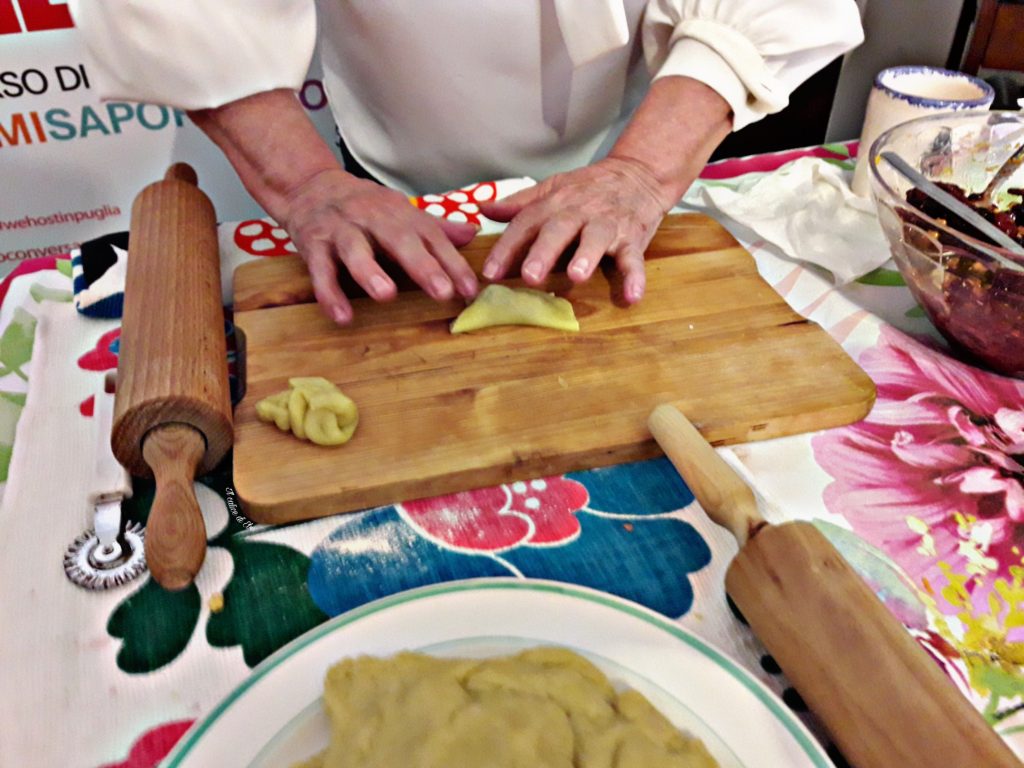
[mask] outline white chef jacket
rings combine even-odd
[[[70,0],[70,8],[92,57],[90,74],[102,97],[160,103],[187,109],[209,108],[274,88],[300,89],[316,49],[320,53],[325,91],[340,131],[354,157],[382,181],[412,194],[447,189],[475,181],[523,175],[538,178],[586,164],[607,152],[653,78],[684,74],[706,83],[724,97],[734,112],[734,131],[782,108],[798,84],[864,40],[855,0],[213,0]]]

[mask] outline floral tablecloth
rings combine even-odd
[[[146,576],[116,589],[91,593],[67,582],[60,562],[66,545],[91,524],[86,485],[95,451],[94,398],[104,373],[117,365],[119,319],[85,316],[75,306],[76,267],[70,255],[24,262],[0,284],[0,527],[7,543],[0,564],[0,707],[0,765],[141,768],[156,765],[181,735],[277,648],[332,616],[396,591],[448,580],[492,576],[565,580],[624,597],[663,613],[730,654],[783,698],[828,745],[817,723],[761,645],[728,606],[722,578],[736,547],[729,535],[708,522],[666,459],[537,479],[281,527],[253,526],[234,496],[230,458],[196,484],[210,539],[207,560],[192,588],[166,593]],[[950,358],[890,264],[844,287],[753,236],[740,223],[722,219],[754,256],[761,273],[794,308],[827,330],[876,381],[879,399],[867,420],[852,426],[722,450],[755,487],[771,520],[811,519],[830,537],[923,646],[1019,754],[1024,755],[1024,566],[1020,546],[1024,507],[1024,383],[983,372]],[[808,155],[852,172],[852,143],[727,161],[707,168],[700,184],[734,184]],[[221,224],[225,273],[242,260],[290,253],[286,237],[266,221]],[[438,215],[472,215],[471,198],[495,192],[482,186],[414,201]],[[124,514],[144,525],[153,484],[137,478]]]

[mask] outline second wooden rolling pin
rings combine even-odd
[[[145,187],[134,200],[130,225],[129,248],[114,417],[111,443],[116,458],[134,475],[156,477],[156,492],[146,526],[145,553],[152,576],[164,588],[178,590],[190,585],[205,558],[206,530],[193,488],[194,475],[212,470],[231,447],[233,436],[216,223],[213,205],[197,186],[196,174],[188,165],[178,164],[168,170],[164,179]]]
[[[751,490],[676,408],[662,404],[649,417],[649,429],[713,521],[732,531],[741,549],[727,571],[725,588],[756,634],[824,725],[846,758],[858,768],[1020,768],[1020,762],[997,733],[928,656],[816,527],[803,521],[770,526],[761,516]]]

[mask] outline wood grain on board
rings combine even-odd
[[[357,297],[353,325],[338,328],[316,306],[303,264],[292,256],[242,265],[235,273],[235,323],[244,336],[246,393],[235,414],[234,481],[247,513],[258,522],[278,523],[645,458],[660,453],[645,424],[653,407],[665,401],[681,407],[713,443],[738,443],[852,423],[866,415],[874,399],[874,383],[823,330],[796,314],[758,274],[753,259],[722,226],[705,216],[690,214],[666,218],[647,253],[647,294],[637,306],[622,304],[618,276],[610,265],[584,285],[573,285],[561,269],[545,287],[571,300],[582,329],[577,333],[508,326],[453,337],[448,326],[464,305],[459,301],[437,303],[407,283],[397,299],[385,305]],[[336,383],[360,407],[360,425],[350,444],[332,449],[305,443],[256,418],[255,402],[282,389],[295,376],[322,376]],[[477,271],[495,238],[480,237],[462,251]]]

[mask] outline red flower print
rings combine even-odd
[[[79,367],[85,370],[100,372],[117,368],[117,355],[110,349],[120,335],[122,329],[118,328],[101,335],[94,348],[80,357],[78,361]]]
[[[824,500],[830,510],[845,517],[860,536],[887,552],[915,582],[941,586],[946,581],[939,563],[945,563],[956,573],[980,577],[970,582],[975,604],[982,604],[995,577],[1009,578],[1011,567],[1020,566],[1024,547],[1024,382],[997,376],[960,363],[898,332],[885,327],[877,346],[864,352],[859,362],[877,384],[877,403],[864,421],[843,429],[829,431],[815,438],[812,445],[819,465],[835,479],[826,489]]]
[[[483,182],[441,194],[429,194],[413,199],[414,205],[430,214],[455,222],[467,222],[477,227],[481,227],[479,208],[479,203],[495,199],[497,192],[496,184],[492,182]]]
[[[471,491],[398,505],[399,511],[429,538],[453,548],[478,552],[496,552],[522,545],[544,546],[564,543],[579,535],[580,525],[574,513],[588,504],[589,496],[583,484],[561,477],[555,477]]]
[[[253,219],[240,222],[236,227],[233,236],[234,244],[245,252],[256,256],[271,257],[294,255],[298,252],[286,231],[272,222],[258,219]]]
[[[79,367],[85,370],[100,372],[116,369],[118,364],[118,357],[112,349],[119,338],[122,329],[118,328],[101,335],[93,349],[82,355],[78,361]],[[79,404],[80,415],[89,419],[93,416],[95,404],[95,396],[90,396]]]
[[[183,720],[163,724],[155,727],[142,734],[133,744],[126,759],[122,762],[106,764],[100,768],[155,768],[171,750],[192,724],[193,720]]]

